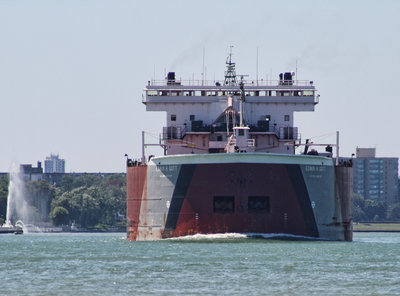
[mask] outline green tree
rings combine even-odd
[[[78,177],[75,177],[73,180],[73,188],[84,187],[88,187],[96,185],[98,185],[101,183],[101,179],[99,176],[90,174],[85,174]]]
[[[7,205],[8,189],[9,183],[9,179],[8,175],[4,175],[0,177],[0,219],[3,219],[5,222],[6,217]]]
[[[376,200],[365,200],[364,213],[365,211],[366,217],[369,221],[381,221],[385,219],[386,215],[387,208],[384,202]]]
[[[51,210],[50,217],[54,224],[58,226],[61,225],[65,225],[69,224],[69,211],[65,208],[60,206],[56,206],[52,211]]]
[[[396,203],[389,207],[387,215],[388,220],[395,221],[400,221],[400,203]]]
[[[56,217],[54,212],[57,207],[63,207],[69,213],[64,215],[63,219],[63,224],[69,224],[75,222],[78,226],[91,229],[92,228],[105,229],[109,227],[125,225],[126,201],[126,178],[124,174],[115,174],[104,177],[100,177],[96,175],[84,175],[76,177],[66,176],[63,178],[61,186],[55,190],[55,195],[51,203],[51,209],[52,217]]]
[[[83,193],[81,197],[81,206],[79,224],[86,228],[89,227],[93,227],[97,224],[99,223],[100,213],[99,198],[100,200],[98,193],[100,192],[89,192],[92,191],[97,191],[95,187],[90,187],[88,191],[88,192]]]
[[[74,177],[73,177],[70,175],[64,175],[61,180],[61,189],[63,192],[72,190],[74,188],[73,183],[74,185]]]
[[[353,220],[356,222],[364,221],[367,220],[367,217],[364,211],[365,205],[365,201],[362,195],[358,194],[353,194]]]

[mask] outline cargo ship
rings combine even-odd
[[[268,80],[245,80],[245,75],[237,75],[231,52],[227,57],[224,79],[218,81],[192,80],[184,81],[176,78],[175,72],[169,72],[163,81],[148,81],[142,100],[148,111],[166,112],[166,124],[156,144],[145,143],[145,132],[142,132],[142,157],[136,160],[127,157],[127,240],[151,240],[200,234],[237,233],[252,235],[274,234],[327,240],[352,241],[352,172],[349,163],[339,162],[338,143],[326,146],[326,153],[322,155],[310,148],[311,142],[303,143],[293,118],[294,112],[313,111],[319,100],[313,81],[302,81],[295,79],[295,73],[289,72],[281,73],[276,81]],[[145,156],[145,148],[150,145],[159,145],[164,149],[161,156]],[[333,147],[337,148],[336,159],[332,155]]]

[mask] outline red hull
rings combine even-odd
[[[201,233],[205,234],[214,233],[236,232],[243,233],[283,233],[314,237],[319,236],[311,205],[299,166],[290,166],[282,164],[256,164],[252,163],[234,164],[205,164],[182,167],[176,182],[171,200],[171,205],[166,211],[159,205],[165,205],[162,197],[164,189],[151,188],[158,191],[158,195],[152,194],[152,200],[148,200],[146,179],[147,171],[147,166],[128,167],[127,176],[127,211],[128,219],[127,236],[129,240],[150,239],[176,237]],[[268,208],[261,211],[249,211],[250,197],[261,197],[268,198]],[[229,212],[219,212],[215,210],[216,196],[231,198],[232,208]],[[164,217],[157,230],[150,222],[155,217]],[[157,180],[153,178],[151,186],[156,187]],[[149,213],[154,216],[150,219],[145,216]],[[159,204],[151,203],[155,200],[160,200]]]
[[[133,167],[128,167],[127,170],[127,219],[128,223],[127,228],[127,236],[128,240],[136,240],[138,233],[139,218],[142,198],[144,196],[146,196],[146,180],[147,166],[137,166]]]
[[[293,187],[287,186],[289,178],[285,166],[281,165],[270,167],[252,164],[242,164],[239,171],[237,164],[227,164],[222,166],[210,165],[198,166],[194,173],[192,180],[184,200],[175,231],[170,235],[175,237],[197,233],[251,232],[262,233],[287,233],[289,229],[291,234],[300,235],[308,235],[304,218]],[[270,201],[271,205],[268,214],[262,213],[252,213],[247,211],[248,196],[259,196],[262,195],[280,197]],[[212,199],[214,195],[234,196],[235,213],[214,213]],[[210,180],[210,172],[212,172],[212,176]],[[276,177],[279,176],[279,183]]]

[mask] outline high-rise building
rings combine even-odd
[[[40,161],[37,162],[37,167],[32,166],[32,164],[21,164],[20,167],[19,172],[22,176],[25,179],[23,180],[36,181],[41,180],[43,177],[43,170],[42,165]]]
[[[59,158],[59,155],[54,155],[52,154],[48,157],[46,157],[45,164],[45,173],[65,173],[65,160]]]
[[[375,148],[357,148],[356,153],[356,158],[353,159],[353,192],[361,195],[366,199],[378,200],[383,201],[389,206],[398,200],[398,158],[376,157],[376,152]]]

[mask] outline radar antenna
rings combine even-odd
[[[225,80],[224,84],[227,86],[235,86],[237,85],[236,76],[236,72],[235,67],[236,63],[232,62],[232,50],[233,46],[230,46],[230,52],[228,58],[227,56],[226,64],[227,70],[226,68],[225,75]]]

